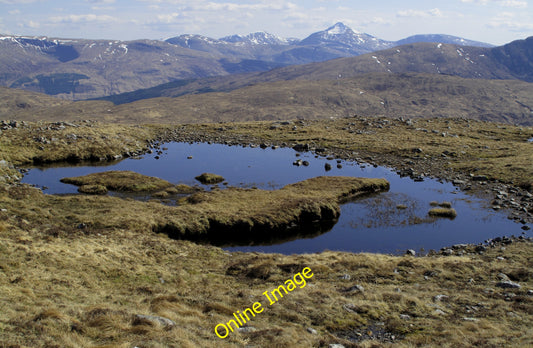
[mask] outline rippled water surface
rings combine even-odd
[[[23,182],[34,184],[40,187],[47,187],[44,192],[50,194],[77,194],[77,187],[59,182],[60,178],[111,170],[131,170],[146,175],[159,177],[176,184],[181,183],[192,185],[198,184],[194,177],[204,172],[216,173],[225,177],[230,186],[251,187],[270,190],[280,188],[287,184],[322,175],[385,178],[392,184],[389,192],[342,205],[340,219],[330,231],[315,237],[299,239],[272,245],[260,245],[228,247],[227,250],[277,252],[286,254],[317,252],[331,250],[397,253],[410,249],[429,250],[460,243],[479,243],[489,238],[506,235],[518,235],[522,233],[521,226],[508,220],[504,212],[495,212],[485,207],[486,203],[458,191],[453,185],[428,179],[423,182],[415,182],[409,178],[401,178],[393,171],[387,168],[341,161],[342,168],[337,168],[337,161],[317,158],[312,153],[303,153],[298,157],[293,149],[266,149],[204,144],[172,143],[163,145],[166,149],[160,159],[155,159],[155,155],[146,155],[139,159],[128,159],[104,166],[89,165],[42,167],[35,168],[25,175]],[[453,220],[445,219],[429,220],[427,216],[431,201],[450,201],[459,215]],[[309,162],[309,166],[294,166],[293,162],[298,159]],[[327,172],[324,167],[325,163],[330,163],[333,169]],[[407,209],[397,209],[401,203]]]

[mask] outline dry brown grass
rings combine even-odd
[[[364,347],[380,343],[379,339],[364,338],[368,330],[379,338],[379,330],[396,335],[396,346],[499,346],[503,345],[524,346],[531,344],[533,300],[524,293],[533,286],[533,278],[523,269],[531,269],[532,243],[513,243],[503,251],[498,248],[490,249],[483,255],[472,254],[462,257],[397,257],[381,255],[328,252],[317,254],[287,256],[274,254],[228,253],[218,248],[171,240],[162,235],[154,235],[142,229],[118,229],[97,234],[45,238],[42,225],[24,229],[16,226],[1,234],[0,255],[0,288],[2,292],[0,322],[3,345],[85,347],[89,346],[208,347],[230,347],[251,344],[264,347],[289,346],[326,346],[330,343],[350,344],[341,333],[351,332]],[[249,334],[237,333],[224,340],[214,336],[214,325],[230,320],[233,312],[249,306],[256,301],[264,301],[265,311],[248,323],[258,330]],[[305,288],[293,291],[274,305],[267,306],[262,293],[281,284],[305,267],[310,267],[314,274]],[[521,290],[500,289],[494,286],[501,272],[520,278]],[[142,320],[134,320],[137,314],[162,316],[176,322],[176,327],[170,329]],[[355,284],[362,285],[364,292],[347,290]],[[307,333],[307,326],[318,330],[318,336]],[[436,294],[449,296],[435,301]],[[506,261],[497,261],[496,256],[503,256]],[[399,315],[409,315],[410,319],[401,319]]]
[[[106,172],[93,173],[86,176],[65,178],[61,179],[61,182],[78,186],[91,185],[98,185],[103,186],[109,190],[128,192],[154,191],[163,190],[173,185],[169,182],[159,178],[146,176],[141,174],[130,171],[104,171]]]
[[[443,217],[453,219],[457,217],[457,213],[455,209],[451,208],[435,208],[433,209],[432,209],[428,212],[429,216],[436,217]]]

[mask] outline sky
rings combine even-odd
[[[338,22],[342,22],[356,31],[363,32],[385,40],[395,41],[415,34],[447,34],[498,45],[533,36],[533,0],[450,0],[444,1],[422,0],[404,0],[400,1],[386,0],[363,1],[335,0],[256,0],[78,0],[0,0],[0,33],[14,35],[43,36],[63,38],[110,39],[117,40],[164,39],[185,34],[198,34],[214,38],[237,34],[245,35],[253,32],[264,31],[286,38],[304,38],[312,33],[326,29]]]

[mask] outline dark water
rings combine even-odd
[[[521,226],[508,220],[505,213],[491,211],[484,202],[458,191],[453,185],[428,179],[423,182],[415,182],[409,178],[401,178],[393,171],[387,168],[342,161],[342,169],[337,168],[337,161],[317,158],[312,153],[303,153],[298,157],[293,149],[265,149],[218,145],[171,143],[164,145],[167,149],[158,161],[154,155],[146,155],[139,159],[128,159],[106,166],[62,166],[33,168],[24,178],[22,182],[48,187],[44,192],[50,194],[77,193],[77,187],[59,182],[60,178],[111,170],[131,170],[146,175],[159,177],[176,184],[181,183],[192,185],[198,184],[194,177],[204,172],[216,173],[225,177],[228,184],[232,186],[250,187],[254,186],[263,189],[279,189],[287,184],[322,175],[385,178],[392,184],[389,192],[342,205],[340,219],[330,231],[313,238],[305,238],[273,245],[228,247],[227,250],[277,252],[286,254],[319,252],[325,250],[331,250],[397,253],[407,249],[430,250],[461,243],[479,243],[489,238],[506,235],[518,235],[522,233]],[[459,215],[454,220],[440,219],[429,221],[427,217],[431,201],[450,201]],[[308,167],[291,165],[297,158],[310,162]],[[328,161],[334,168],[326,173],[323,165]],[[407,209],[396,209],[399,204],[405,205]]]

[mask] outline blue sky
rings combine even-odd
[[[240,1],[235,0],[69,0],[0,0],[0,33],[22,35],[42,35],[51,37],[130,40],[137,39],[162,39],[189,33],[218,38],[232,34],[246,34],[258,31],[265,31],[279,36],[303,38],[314,32],[324,29],[340,21],[357,31],[364,32],[386,40],[396,40],[417,34],[448,34],[499,45],[515,40],[533,36],[533,0],[455,0],[441,1],[425,0],[421,1],[409,0],[398,1],[298,0],[285,1],[275,0]]]

